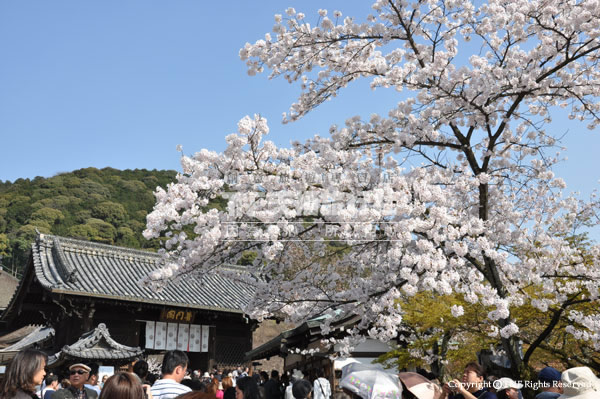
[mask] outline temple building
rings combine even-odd
[[[349,363],[355,363],[370,364],[382,355],[393,349],[393,344],[388,344],[372,339],[368,339],[357,345],[347,357],[331,357],[334,353],[338,353],[340,349],[338,344],[328,347],[323,346],[323,341],[332,338],[340,339],[345,337],[348,331],[358,322],[359,318],[354,315],[339,315],[330,325],[329,334],[323,335],[321,328],[324,321],[328,316],[320,316],[305,322],[295,327],[282,332],[270,340],[246,353],[246,360],[251,361],[260,361],[278,356],[283,359],[283,370],[291,373],[295,369],[302,371],[304,375],[310,379],[316,378],[316,371],[321,369],[331,385],[333,392],[340,391],[339,383],[342,373],[342,368]]]
[[[251,287],[220,275],[200,276],[191,274],[158,290],[137,284],[141,279],[160,266],[161,257],[156,253],[113,246],[51,235],[39,234],[32,246],[32,252],[22,278],[10,302],[0,316],[0,335],[7,334],[26,326],[35,325],[53,329],[53,334],[37,334],[44,339],[27,345],[40,347],[50,354],[55,354],[66,348],[77,348],[76,342],[88,345],[88,349],[94,349],[90,342],[97,340],[114,346],[118,343],[130,356],[139,347],[145,355],[155,355],[171,349],[178,349],[188,352],[192,368],[200,368],[236,366],[244,363],[244,353],[252,349],[252,331],[256,324],[245,315],[242,309],[252,295]],[[243,267],[226,266],[235,272],[244,273]],[[86,337],[93,337],[85,341],[79,341]]]

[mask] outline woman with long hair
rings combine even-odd
[[[224,392],[223,399],[235,399],[236,392],[234,387],[233,380],[230,376],[225,376],[227,377],[223,377],[222,382],[223,390]]]
[[[236,399],[259,399],[258,385],[254,378],[250,377],[243,377],[237,381],[236,388]]]
[[[213,377],[210,383],[206,386],[205,390],[206,396],[207,399],[215,399],[218,391],[218,387],[219,383],[218,379]]]
[[[45,369],[47,361],[47,355],[39,350],[28,349],[18,353],[12,360],[6,369],[4,380],[0,384],[0,399],[29,399],[33,398],[37,399],[35,392],[35,387],[42,384],[46,374]]]
[[[145,389],[136,377],[132,373],[124,372],[119,372],[108,378],[104,384],[99,399],[144,399],[145,397],[144,390],[150,399],[153,399],[149,389],[143,390]]]

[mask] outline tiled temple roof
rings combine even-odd
[[[58,357],[63,358],[103,360],[124,360],[139,357],[144,351],[138,347],[130,347],[121,344],[112,339],[108,330],[105,324],[100,323],[97,328],[81,336],[79,340],[71,345],[64,346],[61,351]]]
[[[49,235],[40,234],[32,247],[33,264],[35,268],[35,276],[44,288],[54,293],[93,297],[154,304],[240,313],[253,293],[249,286],[218,275],[206,275],[201,282],[199,277],[191,274],[175,283],[171,282],[163,290],[155,290],[150,287],[140,286],[137,282],[160,266],[160,256],[155,253]]]
[[[39,343],[55,335],[55,331],[52,327],[42,326],[35,326],[35,329],[17,342],[1,350],[5,352],[15,351],[19,351],[31,347],[35,344]]]

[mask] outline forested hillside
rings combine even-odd
[[[175,178],[176,171],[138,170],[127,170],[86,168],[48,178],[18,179],[13,183],[0,181],[0,261],[5,269],[20,270],[25,264],[31,244],[36,234],[36,229],[41,232],[135,248],[158,249],[158,241],[146,241],[141,234],[145,226],[145,218],[155,203],[153,193],[157,186],[164,187]]]

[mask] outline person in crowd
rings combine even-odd
[[[272,370],[270,379],[264,383],[265,395],[265,399],[282,399],[281,394],[279,376],[279,372],[276,370]]]
[[[231,378],[233,386],[232,384],[232,386],[235,388],[236,384],[236,377],[235,377],[233,372],[229,372],[227,376]]]
[[[218,390],[218,380],[214,377],[209,384],[205,387],[203,399],[216,399],[216,395]]]
[[[224,390],[223,399],[235,399],[236,391],[235,393],[235,388],[233,383],[233,379],[229,375],[225,377],[222,379],[223,392]]]
[[[105,374],[102,378],[100,385],[101,389],[103,387],[106,381],[109,377],[109,376]]]
[[[519,399],[520,397],[519,390],[523,388],[522,384],[518,383],[511,379],[506,377],[497,379],[494,383],[494,387],[496,390],[496,394],[498,399]]]
[[[294,369],[290,377],[290,384],[286,387],[285,394],[285,399],[294,399],[293,392],[292,394],[293,383],[304,378],[304,374],[300,370]]]
[[[258,373],[259,377],[259,380],[257,380],[259,392],[259,398],[262,399],[266,399],[266,390],[265,385],[269,380],[269,374],[265,371],[261,371]],[[254,376],[258,375],[256,373],[255,372]]]
[[[254,378],[258,385],[259,397],[261,399],[266,399],[266,396],[265,385],[269,379],[269,374],[265,371],[260,371],[259,373],[255,373],[252,377]],[[259,378],[257,380],[256,378],[257,374]]]
[[[189,378],[184,378],[180,383],[188,387],[193,391],[204,392],[206,388],[206,386],[199,378],[195,378],[187,379]]]
[[[556,369],[552,367],[544,367],[538,374],[538,380],[540,384],[540,388],[541,392],[536,395],[535,399],[557,399],[563,391],[561,384],[561,373]]]
[[[482,366],[475,362],[471,362],[466,365],[461,380],[455,379],[443,385],[443,392],[440,399],[444,399],[448,397],[451,399],[497,399],[496,394],[485,389],[483,385],[485,378],[485,374]]]
[[[147,378],[147,380],[149,385],[153,385],[159,378],[160,376],[154,373],[148,373]]]
[[[144,360],[138,360],[133,366],[133,372],[139,379],[142,384],[148,384],[147,378],[148,374],[148,363]]]
[[[213,393],[209,390],[207,392],[206,388],[208,390],[210,385],[205,387],[205,390],[197,391],[195,390],[191,392],[186,393],[177,397],[176,399],[203,399],[214,398],[215,397]]]
[[[222,384],[222,381],[219,381],[218,383],[216,395],[216,399],[224,399],[224,388]]]
[[[77,363],[69,366],[69,380],[70,386],[67,388],[57,390],[52,397],[52,399],[96,399],[98,396],[97,392],[84,386],[88,379],[90,370],[90,367],[82,363]]]
[[[65,378],[63,378],[60,383],[60,389],[64,389],[70,387],[71,384],[70,383],[69,379]]]
[[[45,382],[45,388],[43,391],[42,399],[51,399],[54,393],[58,388],[59,390],[59,379],[57,375],[51,373],[46,375]]]
[[[84,386],[87,388],[95,390],[99,396],[101,390],[98,384],[98,379],[99,365],[95,363],[93,363],[89,365],[90,369],[88,380]]]
[[[162,378],[155,381],[151,389],[152,396],[156,399],[170,399],[191,391],[191,388],[181,384],[186,374],[189,361],[188,357],[185,352],[178,350],[171,351],[167,351],[164,356],[162,366]]]
[[[36,386],[41,385],[43,382],[46,374],[45,369],[47,361],[47,355],[40,351],[31,349],[27,349],[17,353],[5,370],[4,378],[0,384],[0,398],[3,399],[37,399],[35,392]]]
[[[301,379],[293,383],[292,390],[293,395],[295,399],[311,399],[311,393],[313,388],[312,384],[308,381],[304,379]]]
[[[253,378],[248,376],[249,377],[245,377],[239,378],[236,384],[236,395],[235,399],[258,399],[258,386],[256,382]]]
[[[203,399],[204,392],[202,391],[198,391],[194,390],[180,395],[175,398],[177,399]],[[205,385],[203,384],[202,384],[203,386]]]
[[[290,379],[289,374],[288,372],[284,372],[280,377],[280,383],[279,387],[280,391],[280,395],[282,399],[285,399],[285,395],[287,387],[290,383]]]
[[[317,372],[317,377],[314,381],[313,388],[313,395],[314,399],[330,399],[331,395],[331,387],[328,379],[325,378],[324,370],[320,368]]]
[[[264,385],[269,379],[269,374],[265,371],[263,370],[258,373],[260,377],[260,385]]]
[[[575,367],[564,371],[561,376],[561,381],[563,389],[563,393],[560,397],[560,399],[596,399],[600,398],[600,379],[594,374],[590,368],[586,367]]]
[[[107,379],[101,392],[99,399],[144,399],[145,394],[148,399],[153,399],[148,385],[142,386],[135,374],[127,372],[118,372]]]
[[[202,383],[206,385],[205,386],[209,385],[212,381],[211,374],[210,376],[209,372],[204,372],[201,378]]]

